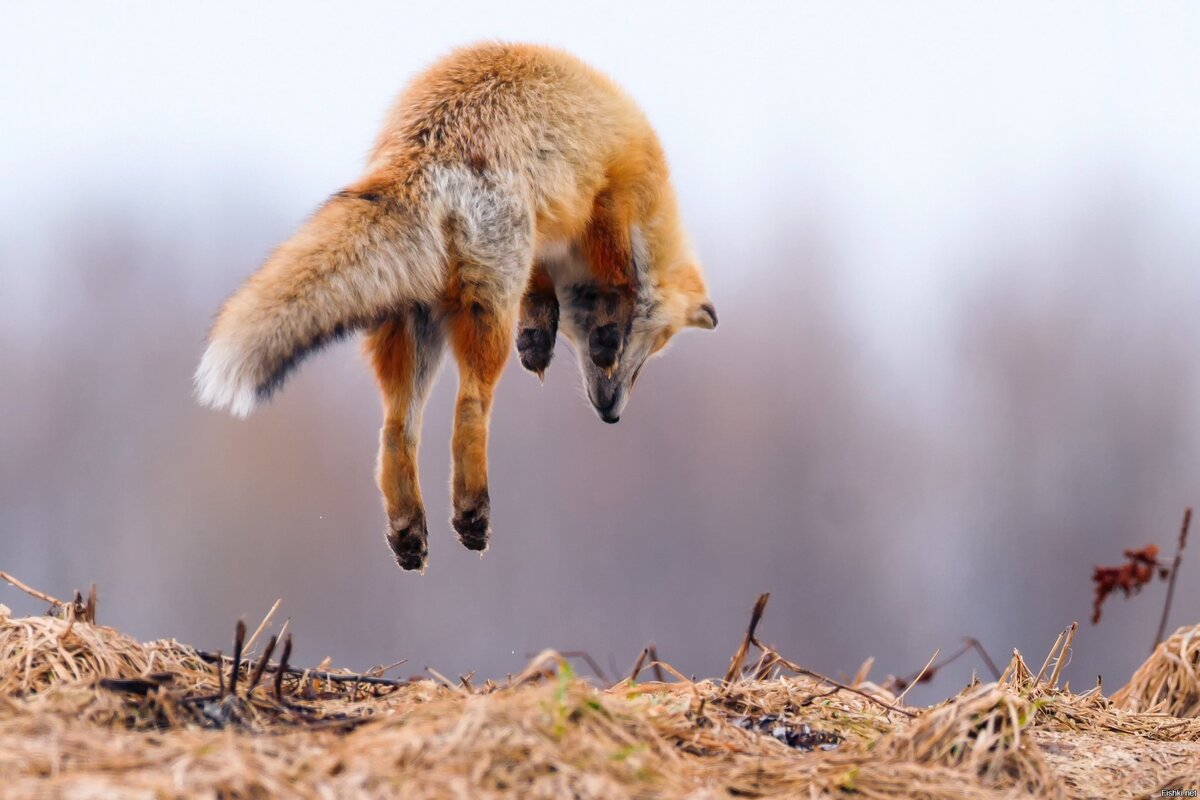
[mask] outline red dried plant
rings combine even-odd
[[[1152,581],[1156,573],[1164,581],[1171,575],[1171,569],[1166,565],[1158,561],[1158,547],[1152,543],[1138,550],[1125,550],[1124,555],[1127,561],[1117,566],[1095,566],[1093,576],[1095,587],[1095,594],[1092,620],[1093,624],[1100,622],[1103,601],[1114,591],[1121,590],[1126,597],[1135,594]]]

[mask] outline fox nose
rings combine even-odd
[[[597,413],[603,421],[609,424],[614,424],[620,420],[620,413],[618,409],[619,402],[619,391],[614,391],[612,395],[604,402],[600,402],[593,404]]]

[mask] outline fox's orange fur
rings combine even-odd
[[[682,228],[661,145],[643,113],[613,82],[565,52],[528,45],[486,44],[460,49],[427,69],[402,93],[386,122],[362,177],[332,197],[224,304],[195,377],[200,401],[244,415],[272,392],[304,354],[351,330],[367,330],[366,347],[380,380],[385,410],[378,475],[389,521],[388,540],[404,569],[422,568],[426,557],[426,524],[416,460],[421,411],[446,343],[459,364],[460,380],[452,444],[454,525],[466,546],[483,550],[488,542],[487,431],[494,390],[517,330],[523,364],[540,374],[549,361],[558,324],[575,345],[590,400],[606,422],[618,419],[644,361],[684,326],[714,327],[716,319],[700,270]]]

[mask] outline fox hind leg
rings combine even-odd
[[[458,362],[460,377],[452,440],[453,475],[452,480],[453,525],[463,545],[472,550],[483,551],[488,547],[490,531],[490,500],[488,491],[487,460],[488,427],[494,391],[506,361],[517,316],[517,300],[494,302],[466,298],[450,321],[449,329],[452,349]]]
[[[553,356],[559,319],[559,306],[554,286],[543,264],[535,264],[526,291],[521,301],[517,340],[517,348],[522,366],[542,379]]]
[[[369,333],[366,339],[366,349],[372,360],[382,390],[385,418],[381,433],[377,480],[384,499],[388,525],[385,535],[399,566],[406,570],[423,570],[427,557],[427,523],[418,479],[417,456],[423,407],[437,370],[444,347],[444,337],[439,322],[425,306],[414,306],[399,316],[382,324]]]

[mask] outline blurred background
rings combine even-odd
[[[1038,665],[1061,627],[1083,622],[1068,675],[1076,686],[1121,684],[1150,650],[1165,588],[1158,582],[1133,601],[1110,600],[1101,625],[1089,625],[1092,565],[1120,562],[1122,549],[1157,542],[1170,556],[1185,505],[1200,502],[1200,15],[1197,5],[785,3],[396,3],[8,4],[0,50],[0,568],[59,596],[99,583],[101,620],[144,639],[166,637],[226,650],[238,615],[255,624],[277,597],[297,636],[298,660],[361,668],[408,658],[400,673],[505,675],[542,648],[586,649],[609,671],[622,674],[651,638],[664,658],[691,675],[720,675],[740,637],[756,594],[773,593],[760,634],[794,659],[833,675],[876,656],[875,677],[916,672],[934,650],[977,636],[1000,662],[1016,647]],[[449,526],[449,437],[456,375],[448,363],[428,404],[421,455],[432,559],[424,577],[400,572],[388,552],[373,471],[382,412],[358,344],[344,342],[309,360],[274,403],[244,422],[196,407],[189,382],[216,307],[328,195],[356,177],[390,101],[413,73],[453,46],[486,37],[561,45],[612,75],[642,104],[661,135],[722,324],[715,332],[689,332],[647,370],[619,426],[601,424],[583,399],[565,342],[542,387],[512,359],[498,391],[490,444],[494,544],[483,560],[459,546]],[[1200,543],[1185,558],[1171,626],[1200,621]],[[967,658],[912,697],[931,701],[956,691],[980,662]],[[0,600],[27,614],[42,606],[10,589]]]

